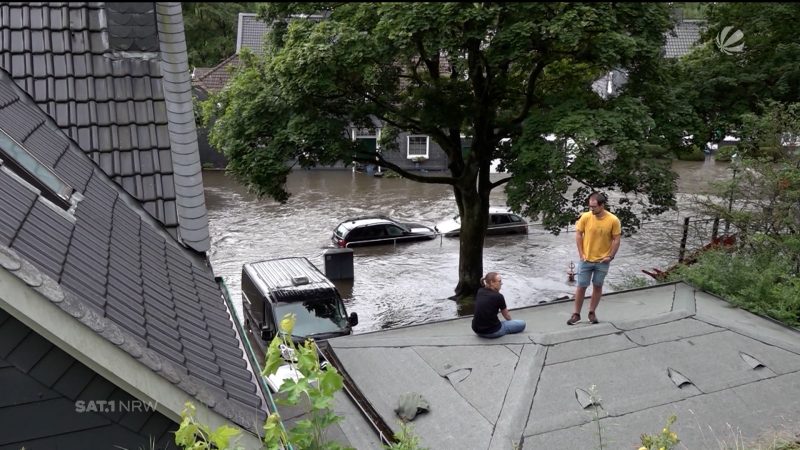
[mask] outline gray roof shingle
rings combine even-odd
[[[196,132],[191,102],[189,74],[180,3],[0,3],[0,25],[4,38],[0,40],[0,67],[11,74],[15,82],[31,96],[39,107],[53,118],[60,128],[100,165],[105,172],[145,205],[145,209],[166,226],[172,235],[195,250],[205,252],[210,245]],[[172,182],[172,186],[146,190],[139,179],[142,167],[163,176],[151,179],[156,183]],[[136,165],[141,151],[147,157],[164,150],[161,164],[156,168],[150,162]],[[185,201],[177,196],[185,195],[190,199]]]
[[[270,26],[257,18],[257,14],[253,13],[239,13],[239,17],[236,50],[237,55],[244,47],[259,55],[264,53],[264,37],[270,31]]]
[[[701,34],[707,22],[698,20],[682,20],[676,24],[674,28],[666,34],[666,41],[664,49],[666,58],[677,58],[687,54],[700,39]]]
[[[76,144],[66,139],[56,124],[37,107],[31,97],[19,88],[5,71],[0,69],[0,130],[28,136],[21,141],[26,150],[83,195],[73,215],[46,200],[6,164],[0,165],[0,270],[9,270],[31,286],[54,285],[47,292],[53,302],[101,335],[221,414],[248,429],[265,418],[265,406],[258,396],[253,374],[248,371],[241,344],[213,273],[203,258],[178,244],[161,225],[145,212],[141,205],[90,160]],[[31,130],[10,130],[18,124],[39,124]]]

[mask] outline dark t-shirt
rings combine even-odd
[[[498,331],[501,327],[501,323],[497,316],[499,311],[506,309],[506,304],[503,295],[493,290],[485,288],[480,288],[476,295],[475,311],[472,323],[472,328],[474,332],[481,334],[489,334]]]

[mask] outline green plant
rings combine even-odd
[[[414,434],[413,429],[410,424],[400,421],[400,431],[394,435],[396,442],[383,446],[387,450],[428,450],[419,446],[419,437]]]
[[[184,409],[181,414],[181,423],[175,435],[175,444],[187,450],[204,450],[238,448],[240,447],[231,447],[233,439],[240,434],[240,430],[226,425],[223,425],[212,431],[209,426],[196,422],[194,417],[196,412],[195,406],[190,402],[186,402]]]
[[[667,423],[666,425],[659,434],[651,435],[646,433],[641,435],[641,446],[638,450],[669,450],[674,448],[680,441],[680,440],[675,432],[671,431],[671,425],[676,421],[677,417],[674,414],[667,419]]]
[[[611,287],[616,291],[640,288],[651,286],[655,284],[655,280],[645,278],[639,275],[629,274],[624,274],[621,281],[617,283],[611,283]]]
[[[706,252],[692,266],[681,266],[670,279],[683,279],[702,289],[724,298],[737,306],[757,314],[766,315],[791,326],[800,326],[800,276],[791,272],[793,262],[792,257],[771,246],[757,246],[747,249],[742,249],[735,252],[720,250]]]
[[[280,416],[276,411],[270,414],[264,427],[265,434],[264,441],[268,449],[277,449],[290,443],[295,449],[340,449],[344,447],[334,442],[327,442],[324,433],[326,428],[343,420],[332,411],[334,393],[343,387],[343,379],[336,369],[327,365],[323,367],[319,360],[318,348],[313,340],[309,339],[299,346],[292,341],[292,332],[297,318],[292,314],[288,314],[280,321],[280,331],[270,344],[262,375],[267,376],[274,375],[286,361],[295,373],[295,377],[284,380],[279,389],[279,404],[294,406],[306,399],[309,410],[305,419],[297,421],[292,429],[286,432],[280,424]]]
[[[282,382],[278,394],[282,396],[277,403],[296,407],[302,400],[309,408],[307,419],[297,421],[292,429],[286,432],[278,412],[274,412],[269,415],[264,425],[264,448],[269,450],[287,448],[302,450],[335,450],[347,448],[338,443],[325,441],[325,429],[343,419],[332,412],[334,394],[343,387],[343,378],[335,368],[320,363],[318,349],[314,341],[310,339],[298,347],[291,338],[296,319],[293,314],[288,314],[280,321],[280,332],[270,343],[262,375],[269,376],[276,373],[282,365],[289,364],[295,376]],[[228,449],[232,439],[241,432],[237,429],[223,425],[212,432],[208,426],[195,422],[195,407],[187,401],[175,440],[176,444],[186,450],[197,450]],[[427,450],[419,447],[419,437],[414,434],[411,426],[401,423],[400,430],[394,437],[395,442],[386,446],[386,450]]]
[[[592,385],[589,390],[591,404],[593,409],[593,420],[596,424],[597,430],[599,450],[602,450],[604,447],[602,431],[602,427],[600,421],[600,414],[599,407],[601,400],[597,390],[596,385]]]

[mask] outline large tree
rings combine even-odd
[[[304,167],[341,161],[375,162],[376,154],[366,153],[350,140],[345,130],[352,126],[372,126],[374,118],[382,124],[382,150],[390,151],[399,130],[430,136],[447,154],[449,172],[433,175],[404,170],[377,155],[377,163],[413,181],[451,185],[461,219],[458,296],[470,295],[478,288],[483,269],[483,248],[491,190],[506,185],[509,205],[556,231],[576,218],[591,189],[619,190],[615,207],[628,231],[636,228],[640,219],[674,205],[674,176],[666,163],[655,161],[641,149],[654,127],[644,95],[632,92],[605,99],[592,90],[592,83],[613,69],[624,69],[635,87],[637,79],[656,75],[666,32],[671,26],[666,5],[653,3],[285,3],[268,5],[261,11],[263,19],[276,25],[271,49],[262,59],[245,57],[245,67],[226,90],[206,104],[206,112],[218,118],[210,136],[215,146],[224,150],[230,162],[229,169],[257,192],[286,202],[288,195],[284,188],[290,160]],[[496,159],[507,172],[498,179],[490,177],[490,166]],[[310,21],[301,17],[324,11],[326,20]],[[462,149],[462,136],[472,139],[470,148]]]
[[[682,60],[674,62],[671,85],[687,110],[675,123],[681,123],[687,135],[697,136],[696,143],[721,140],[725,134],[740,135],[743,117],[747,114],[760,114],[764,105],[771,101],[790,103],[800,101],[800,39],[794,26],[800,19],[800,4],[788,3],[709,3],[708,8],[708,23],[701,42],[692,53]],[[662,125],[671,121],[663,120]]]

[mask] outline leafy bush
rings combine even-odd
[[[680,267],[671,279],[684,279],[702,289],[708,291],[726,299],[737,306],[755,313],[768,316],[791,326],[800,326],[800,277],[791,273],[792,261],[789,255],[779,253],[767,246],[749,251],[743,250],[732,252],[717,250],[705,252],[694,265]]]

